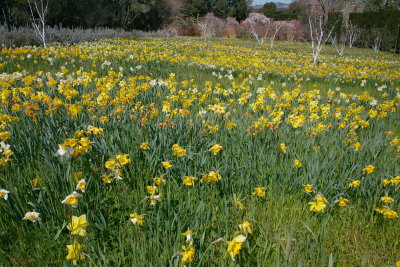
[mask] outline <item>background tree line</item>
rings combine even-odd
[[[224,18],[229,16],[235,17],[238,21],[246,19],[250,11],[251,0],[84,0],[49,0],[48,13],[46,17],[46,24],[50,26],[75,27],[89,28],[100,27],[120,28],[126,30],[138,29],[147,31],[159,29],[173,21],[190,17],[201,17],[208,13],[213,12],[217,17]],[[35,0],[0,0],[0,20],[1,24],[11,27],[17,27],[29,25],[31,17],[28,1],[34,2]]]

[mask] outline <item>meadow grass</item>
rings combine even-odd
[[[73,261],[67,259],[67,246],[79,242],[84,247],[76,250],[76,265],[192,266],[389,266],[400,260],[400,231],[396,215],[399,210],[399,135],[400,67],[398,55],[348,47],[342,57],[337,56],[334,47],[326,47],[318,65],[312,65],[312,55],[305,44],[277,41],[273,50],[249,40],[184,38],[162,39],[151,38],[139,40],[106,40],[69,46],[3,48],[0,55],[1,119],[2,156],[0,162],[0,189],[9,190],[8,200],[0,198],[0,265],[73,265]],[[84,236],[75,236],[67,228],[72,216],[87,215],[88,225]],[[233,260],[227,251],[227,242],[240,235],[247,237]],[[60,203],[75,190],[83,195],[76,208]],[[182,246],[195,249],[194,258],[184,262]],[[27,211],[39,212],[40,220],[33,222],[23,219]],[[84,177],[86,185],[85,192],[77,190],[77,182]],[[133,212],[143,216],[143,225],[131,220]],[[197,177],[192,186],[184,185],[185,176]],[[250,223],[252,234],[238,227],[245,221]],[[61,143],[68,152],[62,157],[56,155]],[[189,229],[194,233],[188,243],[182,234]],[[210,149],[217,144],[223,149],[214,154]],[[266,187],[265,195],[257,195],[257,188]],[[168,161],[173,165],[167,170],[161,163]],[[381,198],[387,196],[394,200],[384,204]],[[160,177],[166,181],[156,185],[155,177]],[[150,192],[147,186],[157,186],[157,192]],[[339,206],[339,199],[349,200],[344,206]],[[319,210],[309,210],[313,201]],[[313,190],[304,190],[306,184],[311,185]],[[125,155],[130,159],[125,162],[120,159]],[[385,210],[377,212],[382,204]],[[91,127],[98,127],[98,134]]]

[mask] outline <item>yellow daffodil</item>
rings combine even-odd
[[[302,162],[301,164],[300,160],[296,159],[293,166],[298,168],[302,167]]]
[[[349,200],[345,198],[341,198],[337,200],[335,202],[336,204],[337,202],[340,207],[345,207],[349,201]]]
[[[374,171],[375,167],[372,165],[368,165],[363,169],[363,173],[366,173],[370,174]]]
[[[130,216],[132,224],[140,226],[143,226],[144,220],[144,215],[140,215],[136,213],[132,213],[134,214],[130,214]]]
[[[183,184],[187,186],[194,186],[194,180],[195,182],[198,178],[197,177],[187,176],[182,177],[184,178]]]
[[[385,197],[381,197],[380,201],[381,201],[386,204],[389,204],[393,202],[394,200],[394,199],[388,196],[383,196]]]
[[[182,258],[181,259],[181,266],[185,266],[186,263],[191,263],[193,261],[195,254],[195,249],[189,246],[189,247],[182,246],[183,252],[181,254]]]
[[[243,247],[243,243],[246,241],[246,237],[242,235],[239,235],[232,239],[232,241],[228,241],[228,246],[227,251],[225,255],[225,257],[229,254],[231,257],[232,261],[235,261],[235,257]]]
[[[217,155],[222,149],[222,146],[218,145],[220,144],[216,144],[209,149],[210,153],[211,151],[215,154],[213,155]]]
[[[162,166],[166,169],[172,168],[172,164],[168,161],[164,161],[166,162],[162,162]]]
[[[86,215],[81,215],[80,217],[72,216],[72,219],[70,224],[68,224],[67,229],[71,231],[71,235],[76,235],[85,236],[86,232],[86,228],[88,224],[86,217]]]
[[[141,143],[140,147],[142,148],[140,149],[147,150],[149,149],[149,146],[147,142],[142,142],[144,143]]]
[[[211,171],[207,174],[203,175],[202,180],[201,178],[200,182],[204,182],[209,183],[212,181],[216,182],[217,181],[222,179],[221,175],[217,172]]]
[[[250,223],[248,221],[244,221],[243,223],[239,225],[240,230],[246,235],[248,234],[246,233],[252,234],[253,234],[253,233],[250,227]]]
[[[165,179],[164,179],[161,177],[156,177],[153,179],[155,184],[157,185],[161,185],[161,184],[166,182]]]
[[[182,148],[179,148],[174,151],[174,155],[178,156],[179,157],[185,156],[186,154],[186,150]]]
[[[267,188],[265,187],[258,187],[256,188],[255,188],[253,193],[251,194],[257,195],[259,197],[264,197],[265,195],[265,193]]]
[[[67,260],[71,260],[72,261],[74,265],[76,265],[78,260],[82,260],[85,258],[83,253],[82,252],[82,245],[80,244],[76,241],[73,241],[75,242],[71,245],[67,245],[68,253],[68,254],[66,257]]]
[[[307,184],[306,185],[302,185],[304,186],[304,190],[308,193],[312,193],[314,192],[315,194],[315,190],[313,185]]]
[[[186,238],[186,242],[190,243],[192,239],[192,234],[193,234],[191,230],[189,229],[183,233],[181,233],[181,236],[185,236]]]
[[[397,213],[395,211],[388,209],[383,213],[383,214],[385,218],[392,219],[398,217]]]
[[[282,142],[279,146],[281,151],[286,154],[286,150],[287,152],[286,148],[287,149],[285,144],[283,143]]]
[[[349,187],[357,188],[358,187],[361,185],[361,181],[357,180],[353,180],[349,185]]]

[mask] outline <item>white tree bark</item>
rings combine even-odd
[[[45,23],[45,16],[47,15],[48,9],[48,5],[49,1],[47,0],[44,4],[43,0],[37,1],[39,2],[38,4],[36,0],[33,0],[33,4],[32,5],[30,0],[28,0],[28,2],[31,14],[32,23],[33,29],[34,27],[35,34],[41,41],[42,42],[44,47],[46,48],[47,46],[46,40]],[[37,14],[38,18],[36,18],[35,14],[36,16]]]

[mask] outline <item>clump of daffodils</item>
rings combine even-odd
[[[115,157],[111,158],[106,161],[105,166],[107,169],[111,171],[111,173],[107,175],[103,175],[102,180],[106,183],[111,183],[112,179],[110,178],[113,177],[117,180],[121,180],[122,178],[122,166],[129,164],[132,161],[129,158],[129,154],[124,154],[118,153]]]
[[[213,181],[215,182],[222,179],[221,175],[217,172],[213,171],[211,171],[207,174],[203,175],[202,180],[201,178],[200,182],[206,182],[208,184]]]
[[[317,195],[314,202],[310,202],[307,204],[310,204],[310,211],[315,212],[317,212],[324,211],[324,210],[326,207],[327,199],[325,199],[322,195],[318,194]]]

